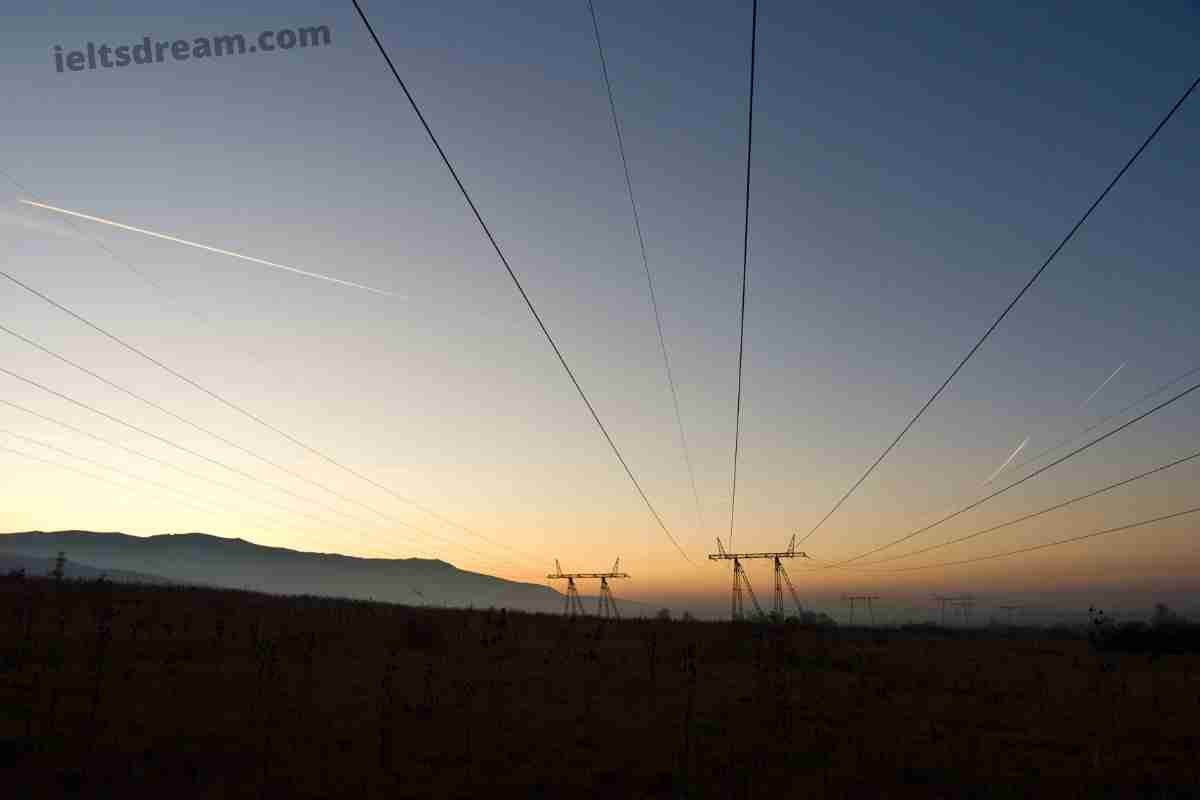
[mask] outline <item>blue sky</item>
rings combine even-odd
[[[18,206],[15,186],[1,188],[0,253],[5,269],[374,478],[538,559],[607,564],[619,554],[640,579],[634,593],[698,603],[724,588],[724,571],[685,564],[650,519],[553,357],[348,3],[189,4],[65,3],[6,17],[0,31],[4,107],[0,167],[48,203],[396,291],[386,299],[81,222],[82,239],[54,215]],[[773,548],[817,521],[942,380],[1196,75],[1199,22],[1193,5],[865,5],[831,9],[765,0],[760,5],[738,543]],[[677,538],[697,562],[727,526],[740,280],[750,3],[596,4],[704,510],[698,522],[675,428],[586,3],[364,3],[364,8],[597,408]],[[979,484],[1028,435],[1033,453],[1199,364],[1195,214],[1200,101],[1191,100],[872,481],[811,540],[811,553],[832,560],[852,556],[978,494]],[[284,516],[269,530],[234,514],[197,515],[79,480],[68,489],[88,502],[62,504],[66,475],[12,456],[1,489],[0,529],[102,527],[139,533],[200,529],[279,544],[399,555],[428,554],[500,574],[532,575],[498,559],[408,537],[390,527],[337,530]],[[5,323],[274,459],[458,542],[467,538],[221,408],[11,286],[0,291]],[[1014,591],[1136,574],[1166,581],[1194,567],[1194,523],[1184,520],[1105,542],[993,563],[970,573],[976,584]],[[1004,519],[1191,452],[1198,438],[1197,400],[1188,399],[967,520],[914,546]],[[51,49],[319,25],[331,27],[331,47],[72,73],[55,72]],[[1053,520],[929,555],[928,561],[984,554],[1181,508],[1197,470],[1184,466],[1155,483]],[[4,337],[0,356],[11,368],[291,488],[320,495]],[[157,470],[10,409],[0,427],[49,440],[151,477]],[[138,437],[5,377],[0,395],[97,431]],[[815,576],[814,593],[866,586],[911,593],[958,578],[937,569],[918,578]],[[1121,362],[1127,366],[1084,410],[1077,407]],[[154,287],[94,246],[95,237],[154,282]],[[199,492],[221,493],[181,476],[166,476]]]

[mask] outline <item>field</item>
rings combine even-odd
[[[0,578],[0,783],[21,790],[9,796],[470,798],[483,797],[1188,797],[1200,795],[1200,656],[1095,652],[1086,637],[1025,630],[953,632],[929,628],[888,631],[653,620],[614,622],[504,612],[430,609],[227,591],[17,578]]]

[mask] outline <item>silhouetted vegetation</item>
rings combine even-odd
[[[1195,723],[1200,717],[1200,657],[1113,648],[1111,634],[1056,638],[1032,629],[964,634],[923,626],[888,631],[838,628],[821,619],[743,625],[662,619],[607,621],[508,612],[415,608],[356,601],[13,575],[0,581],[0,782],[17,796],[298,797],[868,797],[1191,796],[1200,779]],[[1193,628],[1165,610],[1146,630],[1160,635]]]
[[[1132,621],[1119,623],[1111,619],[1100,609],[1090,608],[1091,628],[1088,639],[1097,651],[1111,652],[1144,653],[1159,656],[1169,654],[1200,653],[1200,624],[1192,623],[1171,611],[1165,604],[1160,603],[1156,607],[1152,622]]]

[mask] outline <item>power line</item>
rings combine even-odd
[[[943,542],[905,553],[862,563],[858,566],[869,566],[885,563],[923,554],[970,540],[998,530],[1024,522],[1108,492],[1162,472],[1171,468],[1200,458],[1200,450],[1189,455],[1081,495],[1005,522],[988,527],[978,531]]]
[[[1061,450],[1063,446],[1071,443],[1090,433],[1105,423],[1116,419],[1130,409],[1132,409],[1150,399],[1159,395],[1184,379],[1189,378],[1193,375],[1200,372],[1200,367],[1194,367],[1186,372],[1161,384],[1151,391],[1113,413],[1106,416],[1083,429],[1079,433],[1069,434],[1044,450],[1017,463],[1012,469],[1012,471],[1019,470],[1029,464],[1039,461],[1039,459],[1057,450]],[[898,559],[905,558],[909,555],[915,555],[919,553],[924,553],[941,546],[936,545],[929,548],[920,549],[912,552],[872,561],[865,564],[857,564],[855,569],[862,569],[869,564],[881,564]],[[1018,519],[1012,523],[1005,523],[996,526],[998,528],[1006,527],[1006,525],[1024,521],[1024,518]],[[951,545],[962,540],[953,540],[945,543]],[[1140,477],[1152,474],[1154,470],[1150,472],[1137,477]],[[1174,467],[1174,463],[1166,465],[1163,469],[1167,467]],[[841,563],[829,563],[830,567]],[[813,560],[822,560],[814,558]]]
[[[8,400],[0,399],[0,405],[7,406],[72,432],[92,439],[107,446],[127,452],[137,457],[150,461],[194,479],[209,483],[220,488],[242,495],[258,502],[264,502],[290,513],[300,513],[324,524],[329,524],[326,520],[307,513],[290,509],[274,501],[261,499],[247,493],[233,485],[187,469],[171,462],[157,457],[75,426],[58,419]],[[227,505],[225,510],[235,510]]]
[[[154,439],[183,452],[250,479],[291,495],[304,502],[314,502],[281,487],[276,486],[210,457],[135,425],[31,379],[0,366],[0,372],[57,397],[86,410],[136,432]],[[261,502],[266,502],[294,513],[299,513],[328,526],[329,522],[308,512],[295,509],[290,509],[273,501],[257,498]],[[230,485],[217,483],[231,490],[239,491]]]
[[[242,513],[225,504],[184,491],[155,480],[141,476],[120,468],[74,452],[42,440],[9,430],[0,430],[1,433],[89,464],[101,469],[111,471],[129,479],[150,485],[162,492],[168,492],[188,498],[191,502],[185,502],[173,499],[173,503],[204,513],[214,513],[214,509]],[[97,480],[102,480],[125,489],[132,488],[122,484],[93,475],[87,471],[39,457],[10,447],[5,447],[0,449],[52,466],[72,471]],[[292,533],[296,532],[294,528],[285,528],[271,524],[270,527]],[[301,535],[316,541],[315,537],[311,534],[301,531]],[[207,508],[194,503],[202,503],[211,507]]]
[[[1050,463],[988,495],[912,532],[854,557],[832,564],[828,568],[833,568],[854,562],[897,545],[963,514],[1020,485],[1100,443],[1127,428],[1179,400],[1200,388],[1200,383],[1197,383],[1147,411],[1079,447]]]
[[[1149,519],[1096,531],[1076,536],[1008,551],[954,561],[892,569],[886,571],[893,573],[963,565],[989,560],[1023,554],[1056,546],[1073,543],[1140,527],[1200,512],[1200,506],[1195,507]]]
[[[751,191],[751,163],[753,136],[753,109],[755,78],[757,17],[757,0],[752,1],[752,32],[750,54],[750,79],[745,180],[745,201],[743,243],[743,261],[739,324],[739,344],[737,366],[737,390],[735,420],[735,436],[732,468],[729,543],[733,547],[740,437],[740,425],[742,396],[746,298],[748,267],[748,233]]]
[[[29,286],[22,283],[6,273],[0,272],[6,278],[117,343],[176,377],[203,391],[232,409],[244,415],[310,452],[359,479],[365,481],[386,492],[402,502],[415,508],[449,526],[454,527],[493,545],[507,549],[533,562],[535,557],[503,542],[495,541],[474,530],[452,520],[415,501],[400,494],[335,461],[324,454],[261,420],[154,359],[105,330]],[[166,298],[161,286],[127,260],[121,257],[98,238],[87,234],[69,216],[64,220],[73,230],[89,239],[93,244],[115,261],[125,267],[145,282],[157,293]],[[23,184],[6,171],[0,169],[0,174],[20,190],[36,200],[37,196]],[[33,342],[17,335],[26,342],[64,361],[62,357]],[[238,449],[246,450],[201,427],[201,431],[213,436]],[[207,325],[210,324],[184,308],[185,312]],[[260,460],[265,460],[256,454],[249,451],[244,451]],[[295,475],[303,480],[314,483],[304,476]],[[332,491],[320,484],[314,484],[327,491]],[[470,552],[481,555],[478,551],[463,548]],[[199,427],[186,420],[181,420],[194,427]],[[443,539],[455,546],[460,546],[450,540]],[[275,463],[268,461],[273,466],[284,469]],[[67,362],[79,369],[84,369],[71,362]],[[48,207],[43,203],[38,203],[39,206]],[[93,373],[93,377],[104,381]],[[165,413],[172,413],[160,408]],[[125,392],[121,387],[115,387]],[[423,530],[410,525],[417,530]]]
[[[443,542],[478,555],[483,554],[406,522],[346,495],[237,443],[218,433],[174,412],[158,403],[113,381],[28,337],[0,323],[0,332],[5,333],[74,368],[110,387],[186,425],[287,474],[323,490],[346,502],[359,506],[385,519],[410,528],[432,538],[441,538]],[[267,483],[274,488],[279,488]]]
[[[153,408],[259,460],[302,480],[306,481],[353,503],[357,502],[277,463],[261,456],[125,388],[108,380],[91,370],[0,324],[0,330],[83,372],[113,388],[146,404]],[[113,260],[123,266],[139,278],[164,299],[169,299],[160,284],[110,248],[100,239],[87,233],[68,215],[64,221],[71,229],[88,240]],[[173,464],[110,441],[7,401],[0,401],[33,415],[129,452],[181,472],[192,477],[207,481],[223,488],[238,492],[235,487],[183,469]],[[97,327],[28,286],[16,281],[9,275],[3,275],[36,296],[94,328]],[[35,200],[40,200],[35,193],[5,170],[0,169],[0,174],[21,191]],[[179,305],[183,311],[210,328],[210,323]],[[433,535],[413,526],[409,526],[428,535]],[[110,335],[111,340],[124,344]],[[481,556],[477,551],[467,550]],[[42,203],[37,203],[43,207],[49,207]],[[316,516],[311,518],[321,521]],[[227,505],[225,510],[231,510]]]
[[[284,438],[308,452],[429,515],[490,543],[516,552],[532,560],[532,556],[522,553],[509,545],[495,541],[460,524],[456,523],[332,458],[332,457],[272,424],[264,419],[169,366],[163,362],[5,271],[0,270],[0,275],[16,285],[85,325],[125,349],[205,394],[232,410]],[[67,360],[24,337],[17,337],[62,360]],[[103,379],[73,362],[66,362],[98,378]],[[408,523],[400,523],[419,531],[424,530]]]
[[[133,487],[118,482],[102,476],[97,475],[70,465],[57,462],[7,446],[0,445],[0,450],[40,463],[56,468],[70,471],[91,479],[115,486],[129,492]],[[77,458],[94,463],[106,469],[112,470],[131,478],[156,485],[156,482],[127,473],[114,467],[103,465],[81,456],[71,455]],[[12,435],[70,455],[67,451],[61,449],[33,439],[9,432]],[[170,501],[175,505],[184,505],[206,513],[212,513],[210,509],[205,509],[175,500]],[[300,530],[299,534],[315,542],[319,540],[314,535]],[[297,533],[296,529],[288,529],[288,533]],[[168,487],[168,491],[177,491]]]
[[[1197,77],[1121,168],[1040,266],[943,382],[875,461],[801,541],[805,541],[825,523],[860,486],[895,447],[975,354],[1077,232],[1192,93],[1200,83],[1200,77]]]
[[[234,485],[188,469],[171,462],[143,452],[137,449],[88,431],[56,418],[8,400],[0,399],[0,405],[7,406],[71,432],[84,436],[109,447],[118,449],[172,470],[193,479],[205,482],[257,502],[267,504],[288,513],[297,514],[319,523],[327,529],[331,524],[336,532],[338,523],[333,523],[308,511],[288,507],[274,500],[258,497]],[[204,501],[235,513],[263,516],[256,512],[247,512],[219,501],[204,499]],[[64,397],[68,401],[104,417],[103,413]],[[409,526],[429,536],[434,535],[413,526]],[[83,456],[70,454],[74,457],[86,460]],[[280,529],[275,523],[267,526]],[[361,536],[366,537],[360,530],[356,532]],[[472,550],[467,550],[478,555],[482,554]],[[13,434],[34,441],[29,437]],[[48,447],[52,445],[40,443]]]
[[[703,528],[704,522],[689,448],[682,419],[677,389],[674,379],[665,339],[652,273],[649,267],[645,243],[634,192],[620,124],[593,1],[587,0],[589,8],[614,128],[641,256],[644,268],[666,375],[670,390],[682,448],[695,504],[698,524]]]
[[[195,496],[154,480],[141,477],[91,458],[78,454],[41,440],[8,430],[0,429],[0,433],[56,452],[63,455],[85,462],[102,469],[110,470],[130,479],[143,482],[155,487],[161,491],[174,493],[190,499],[191,502],[172,500],[191,509],[207,513],[212,513],[213,509],[194,505],[195,502],[211,503],[212,502]],[[46,463],[58,466],[65,466],[45,459],[38,459]],[[35,457],[10,448],[8,452],[16,452],[31,458]],[[84,474],[88,473],[78,470]]]
[[[68,470],[92,479],[110,484],[127,491],[132,488],[127,485],[89,472],[70,465],[64,464],[19,450],[8,446],[0,445],[0,451],[11,453],[27,459],[61,469]],[[177,504],[188,505],[172,498],[171,503]],[[208,510],[193,506],[195,509],[208,512]]]
[[[183,416],[140,394],[110,380],[96,372],[5,326],[0,323],[0,332],[5,333],[74,368],[110,387],[176,420],[229,446],[293,477],[306,482],[329,493],[342,500],[359,506],[377,515],[388,518],[388,515],[345,495],[275,461],[261,455]]]
[[[651,502],[611,436],[536,309],[532,301],[474,202],[395,66],[357,0],[352,0],[354,7],[445,165],[540,329],[551,346],[559,362],[570,379],[610,447],[660,528],[686,561],[692,561],[676,540]]]
[[[257,477],[252,474],[164,437],[67,395],[32,379],[18,374],[4,367],[0,367],[0,372],[104,418],[145,436],[152,438],[173,448],[255,482],[262,484],[304,502],[315,504],[357,523],[364,524],[360,520],[339,509],[324,502],[305,497],[291,490]],[[294,509],[287,509],[295,513],[302,513],[326,525],[331,523],[312,514]],[[276,503],[272,503],[278,507],[287,508]]]

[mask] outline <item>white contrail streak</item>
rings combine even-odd
[[[1028,435],[1016,448],[1010,455],[984,482],[986,484],[992,482],[1014,459],[1024,448],[1031,439]]]
[[[1080,409],[1086,407],[1094,397],[1098,395],[1103,388],[1123,369],[1127,362],[1122,362],[1093,392],[1081,405]]]
[[[367,291],[386,296],[395,296],[392,292],[322,274],[316,273],[255,257],[124,224],[111,220],[53,206],[30,200],[20,199],[21,203],[66,215],[119,228],[125,230],[192,247],[313,278]]]

